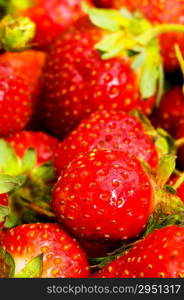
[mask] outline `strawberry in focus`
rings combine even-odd
[[[177,226],[169,226],[155,231],[136,244],[136,245],[125,254],[119,258],[115,260],[109,264],[96,275],[96,277],[101,278],[169,278],[183,278],[184,274],[184,228]]]
[[[55,164],[58,174],[60,173],[65,166],[79,154],[85,152],[89,152],[95,149],[102,149],[119,150],[125,152],[127,152],[132,155],[138,157],[149,165],[154,170],[157,168],[158,164],[159,155],[155,145],[153,136],[150,135],[150,130],[146,129],[143,122],[142,122],[137,118],[130,115],[124,112],[108,111],[102,110],[104,111],[97,111],[81,122],[77,128],[73,131],[60,143],[55,155]]]
[[[30,278],[34,277],[45,278],[81,278],[89,277],[88,264],[85,255],[77,242],[73,239],[61,228],[58,225],[49,223],[47,224],[31,224],[19,226],[10,230],[4,231],[0,242],[1,246],[9,252],[13,258],[15,263],[15,273],[14,277]],[[38,263],[32,266],[31,266],[30,262],[37,257]]]
[[[81,154],[78,158],[72,161],[61,174],[53,190],[52,206],[59,221],[65,224],[70,231],[76,236],[91,240],[118,240],[127,239],[138,236],[145,227],[149,217],[154,208],[154,195],[152,183],[149,177],[139,161],[134,157],[120,151],[110,150],[100,150],[92,152]]]

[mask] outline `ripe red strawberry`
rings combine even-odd
[[[151,169],[156,169],[158,165],[158,152],[154,144],[153,137],[149,136],[150,132],[145,128],[143,123],[135,117],[123,112],[109,111],[102,110],[104,111],[97,111],[81,122],[79,126],[66,137],[63,142],[60,143],[56,152],[55,163],[58,173],[60,173],[63,167],[67,165],[70,161],[80,153],[84,152],[88,152],[95,149],[112,149],[124,151],[140,158],[150,165]]]
[[[124,255],[109,264],[103,269],[99,273],[96,277],[111,278],[138,278],[142,277],[147,278],[178,278],[184,276],[184,228],[176,226],[170,226],[155,231],[146,237]]]
[[[8,199],[7,194],[0,194],[0,230],[1,230],[4,224],[5,218],[7,215],[8,203]]]
[[[26,16],[36,23],[36,35],[33,43],[40,48],[47,49],[50,44],[70,25],[79,17],[84,14],[83,10],[81,8],[81,0],[74,0],[70,1],[66,0],[35,0],[31,1],[29,0],[25,0],[20,5],[20,2],[16,3],[17,1],[11,0],[9,4],[14,13],[22,16]]]
[[[158,127],[166,129],[168,132],[174,136],[176,135],[176,131],[177,129],[178,123],[184,121],[184,98],[183,93],[181,87],[174,87],[165,94],[160,104],[160,106],[154,113],[152,117],[152,121],[155,126]]]
[[[100,7],[117,8],[126,7],[132,11],[137,10],[139,11],[154,24],[171,23],[175,23],[184,25],[184,7],[183,0],[144,0],[146,1],[138,0],[131,1],[127,0],[95,0],[96,4],[102,6]],[[160,40],[162,52],[165,62],[165,66],[168,71],[172,71],[173,69],[178,68],[178,61],[176,58],[174,47],[175,44],[178,44],[183,53],[184,49],[183,34],[179,33],[169,33],[161,36]]]
[[[22,78],[22,77],[14,75],[8,75],[6,68],[0,68],[1,72],[0,79],[0,136],[5,136],[12,132],[15,132],[24,129],[28,123],[31,117],[32,113],[32,105],[29,93],[29,89],[27,85]]]
[[[54,188],[53,193],[52,205],[59,221],[65,224],[76,236],[94,240],[115,240],[126,239],[137,236],[143,230],[154,207],[154,196],[152,184],[147,174],[138,160],[134,157],[120,151],[110,150],[102,150],[79,155],[77,159],[72,161],[63,172],[57,182]]]
[[[94,47],[104,36],[104,31],[96,27],[90,23],[87,17],[83,17],[76,24],[67,31],[54,43],[48,56],[44,74],[43,95],[43,103],[45,114],[45,121],[48,128],[57,135],[61,136],[73,129],[79,122],[83,118],[90,113],[99,109],[112,109],[130,111],[135,108],[139,108],[147,114],[151,112],[155,97],[149,97],[146,101],[142,101],[140,95],[138,72],[131,69],[130,61],[126,55],[123,56],[119,54],[111,59],[105,60],[101,58],[100,54]],[[153,92],[152,96],[156,94]]]
[[[9,217],[8,228],[19,224],[38,221],[40,216],[53,217],[53,213],[51,212],[49,203],[52,186],[55,180],[55,173],[53,165],[54,152],[58,146],[58,140],[42,132],[35,132],[23,131],[10,136],[6,140],[0,139],[0,146],[1,155],[0,160],[0,168],[2,173],[15,176],[20,180],[19,186],[9,194],[11,212]]]
[[[1,246],[11,254],[15,262],[15,273],[14,277],[25,277],[59,278],[73,278],[88,277],[89,274],[87,261],[83,252],[80,248],[77,242],[73,239],[61,228],[58,225],[49,223],[47,224],[36,223],[38,224],[23,225],[4,232],[1,238]],[[31,271],[29,267],[25,268],[34,258],[40,256],[39,264],[32,268]],[[39,255],[43,254],[43,258]]]
[[[8,73],[9,74],[18,76],[22,77],[27,84],[33,101],[33,106],[35,107],[38,101],[38,100],[40,93],[40,81],[42,73],[43,66],[45,62],[46,56],[44,52],[32,50],[26,50],[28,51],[16,52],[5,52],[4,54],[0,55],[0,71],[2,67],[3,68],[6,68]]]

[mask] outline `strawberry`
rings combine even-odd
[[[46,58],[46,54],[44,52],[40,51],[31,50],[27,50],[18,53],[16,52],[5,52],[4,54],[0,55],[0,69],[2,68],[6,68],[8,73],[9,74],[18,76],[22,77],[27,84],[29,89],[29,91],[33,100],[33,107],[37,104],[40,92],[40,81],[42,73],[42,69]]]
[[[36,25],[36,35],[33,41],[38,48],[47,49],[50,44],[70,25],[79,17],[84,14],[81,8],[81,0],[75,0],[71,1],[65,0],[35,0],[31,1],[29,0],[25,0],[22,2],[15,0],[10,0],[8,9],[16,15],[29,17]]]
[[[183,21],[184,13],[184,6],[182,0],[144,0],[146,1],[138,0],[131,1],[127,0],[95,0],[98,5],[100,4],[101,7],[116,8],[120,8],[125,7],[132,11],[138,10],[151,22],[155,25],[165,23],[175,23],[184,25],[184,19]],[[178,61],[175,54],[174,45],[178,44],[183,53],[184,49],[183,34],[174,32],[176,33],[168,33],[160,36],[160,42],[162,53],[164,59],[165,67],[167,71],[172,71],[178,67]]]
[[[177,129],[178,123],[184,121],[184,98],[183,93],[181,87],[177,86],[168,91],[164,96],[161,102],[159,107],[154,113],[152,117],[152,121],[153,123],[156,127],[160,127],[165,129],[171,134],[174,136],[176,135],[176,131]]]
[[[39,223],[33,224],[19,226],[10,230],[5,231],[1,237],[1,246],[9,252],[13,258],[15,263],[15,272],[14,277],[31,278],[35,277],[48,278],[67,278],[88,277],[89,274],[87,261],[83,252],[76,241],[69,236],[62,228],[55,224],[48,223],[44,224]]]
[[[29,89],[22,77],[14,75],[8,75],[6,68],[3,68],[0,66],[1,73],[0,78],[0,135],[5,136],[12,132],[15,132],[24,129],[28,123],[31,117],[32,113],[32,105],[29,93]]]
[[[149,177],[139,161],[133,156],[131,156],[124,152],[113,150],[100,150],[82,154],[77,159],[73,160],[61,174],[53,190],[52,205],[58,219],[61,222],[78,237],[82,237],[91,240],[117,240],[126,239],[137,236],[143,230],[154,207],[154,196],[152,184]]]
[[[2,139],[0,141],[0,149],[1,153],[0,162],[0,168],[2,173],[7,175],[16,176],[19,182],[19,186],[9,193],[10,210],[11,210],[9,218],[7,223],[7,227],[11,227],[24,222],[28,223],[37,221],[40,216],[53,217],[49,204],[51,189],[55,178],[55,174],[52,162],[55,150],[58,146],[58,140],[44,133],[40,132],[23,131],[10,136],[6,140]]]
[[[43,81],[43,103],[47,127],[53,132],[59,136],[61,136],[68,132],[78,124],[80,120],[90,113],[99,109],[113,109],[129,111],[136,108],[140,108],[145,112],[150,113],[154,101],[154,97],[145,101],[141,101],[138,84],[138,75],[130,68],[130,62],[127,58],[118,56],[108,60],[103,60],[95,48],[95,44],[102,40],[104,33],[101,29],[96,27],[85,17],[81,19],[55,42],[51,48],[46,64]]]
[[[142,18],[136,14],[130,16],[117,10],[102,10],[93,8],[85,7],[88,16],[82,17],[53,43],[48,56],[43,77],[43,110],[45,123],[48,129],[58,136],[63,136],[75,127],[88,114],[97,110],[108,109],[124,110],[128,112],[137,108],[147,114],[151,113],[155,101],[159,102],[159,100],[163,92],[163,76],[162,59],[158,41],[155,36],[161,32],[173,29],[184,31],[184,26],[174,25],[165,25],[157,27],[153,27],[146,19]]]
[[[8,199],[7,194],[0,194],[0,230],[1,230],[4,224],[5,218],[7,216],[8,212]]]
[[[138,278],[142,277],[147,278],[180,278],[184,276],[184,228],[177,226],[170,226],[157,230],[147,236],[135,246],[131,249],[125,254],[118,259],[114,260],[98,273],[96,277],[111,278]]]
[[[145,128],[144,123],[137,118],[121,111],[97,111],[81,122],[79,126],[66,137],[63,142],[60,143],[55,156],[55,163],[58,173],[60,173],[63,167],[67,165],[70,161],[80,153],[84,152],[88,152],[95,149],[112,149],[124,151],[138,157],[148,163],[152,169],[156,169],[158,165],[158,152],[155,145],[154,146],[153,136],[150,136],[151,132]]]

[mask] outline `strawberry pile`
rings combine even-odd
[[[184,96],[183,92],[184,54],[184,0],[141,1],[111,0],[76,1],[56,0],[9,0],[0,2],[0,208],[0,278],[146,278],[150,277],[167,278],[184,278]]]

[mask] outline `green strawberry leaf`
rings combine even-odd
[[[39,278],[42,273],[43,267],[43,254],[41,254],[35,257],[29,262],[27,264],[22,270],[19,274],[16,275],[16,277],[21,278]]]
[[[45,182],[54,180],[56,175],[55,172],[52,162],[48,162],[46,163],[45,163],[41,165],[33,170],[32,175],[37,177],[42,180],[45,181]]]
[[[102,29],[107,30],[112,32],[116,32],[120,30],[123,27],[128,27],[130,23],[130,18],[128,17],[122,16],[124,15],[120,12],[122,11],[111,9],[102,9],[91,7],[90,7],[85,3],[83,3],[83,9],[88,15],[92,23],[98,27]]]
[[[104,36],[100,42],[95,45],[95,49],[96,49],[101,52],[101,56],[104,60],[112,58],[119,55],[123,52],[125,48],[125,44],[120,41],[122,41],[124,37],[121,31],[119,31],[110,35],[112,36],[109,39],[109,36]]]
[[[160,65],[158,67],[158,86],[157,97],[155,105],[156,103],[156,107],[159,107],[161,100],[164,94],[166,88],[165,85],[165,75],[163,65],[161,62]]]
[[[157,171],[157,176],[156,180],[159,187],[163,187],[166,183],[174,171],[175,170],[176,162],[176,156],[169,154],[168,155],[164,155],[161,159],[159,163],[159,165]]]
[[[15,153],[14,149],[3,139],[0,139],[0,153],[1,151],[0,160],[0,169],[5,173],[11,175],[15,175],[19,174],[20,170],[20,162],[18,158]]]
[[[33,148],[29,148],[25,153],[22,160],[22,168],[23,172],[29,171],[33,171],[32,170],[36,164],[37,160],[37,156],[36,152]]]
[[[0,248],[0,278],[10,278],[14,277],[15,269],[15,263],[13,258],[9,252],[5,250],[1,247]]]
[[[10,211],[8,206],[6,206],[0,205],[0,222],[3,222],[6,216],[7,217],[9,215]]]
[[[8,175],[4,174],[0,174],[0,194],[5,193],[7,193],[13,190],[17,187],[20,187],[21,185],[21,184],[17,177],[15,177]]]
[[[139,65],[138,66],[141,71],[140,80],[140,89],[143,100],[151,97],[156,94],[158,86],[159,81],[161,85],[162,80],[158,79],[161,74],[160,68],[161,62],[161,58],[158,43],[156,39],[152,41],[151,42],[143,52],[142,55],[142,65],[143,66]],[[159,100],[162,95],[163,91],[160,86],[159,94],[160,93],[159,98]],[[138,63],[135,64],[134,59],[133,61],[132,68],[135,69],[135,65]],[[135,58],[137,60],[136,55]]]
[[[155,141],[155,144],[158,151],[161,155],[166,154],[176,154],[176,145],[175,141],[170,135],[168,132],[161,128],[159,128],[155,131],[157,132],[157,137]]]

